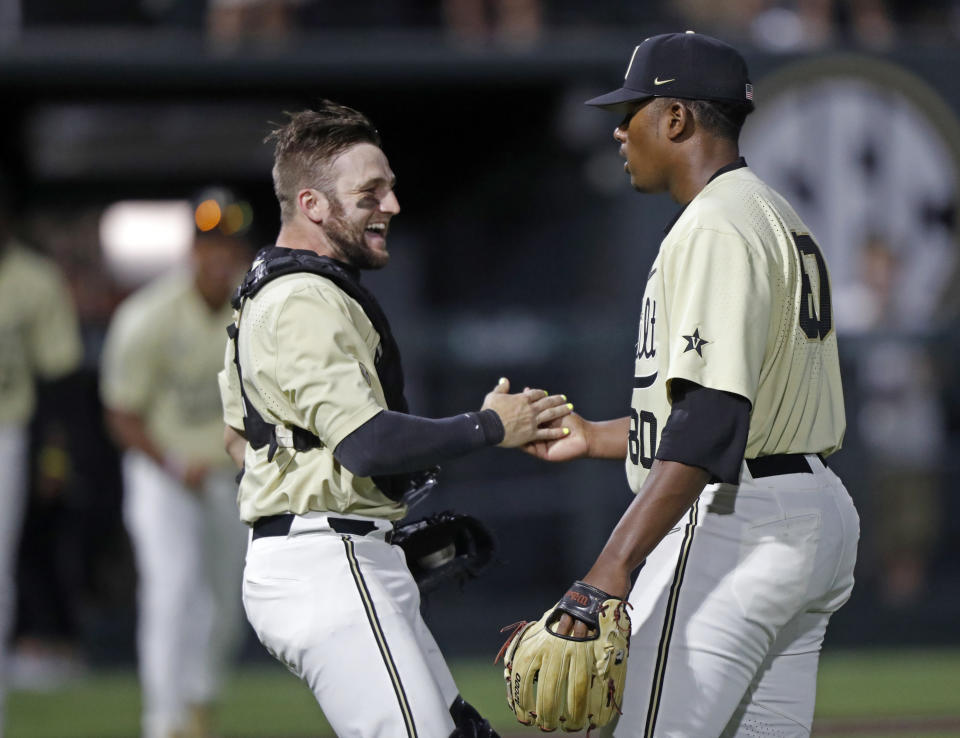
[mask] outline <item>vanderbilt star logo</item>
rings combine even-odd
[[[687,344],[683,352],[685,353],[692,350],[696,351],[699,356],[702,357],[702,347],[710,342],[700,337],[698,328],[696,328],[692,335],[685,335],[682,337],[686,340]]]

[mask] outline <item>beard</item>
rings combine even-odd
[[[373,249],[367,244],[365,234],[365,224],[352,223],[345,216],[345,210],[341,202],[334,196],[328,196],[331,204],[331,215],[323,226],[326,234],[337,250],[341,259],[356,268],[363,270],[372,270],[384,268],[389,260],[389,254],[385,252],[380,252]]]

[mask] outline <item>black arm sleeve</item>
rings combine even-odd
[[[504,437],[504,429],[498,415],[492,410],[465,413],[447,418],[433,419],[385,410],[362,425],[341,441],[334,451],[335,458],[355,475],[367,477],[418,471],[474,450],[500,443]]]
[[[748,434],[751,406],[749,401],[740,395],[707,388],[687,380],[675,379],[671,383],[672,409],[661,436],[656,458],[699,467],[709,472],[715,480],[738,485]]]

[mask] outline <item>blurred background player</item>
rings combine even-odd
[[[225,328],[231,319],[230,297],[251,255],[245,236],[232,231],[225,216],[236,200],[220,190],[198,198],[195,213],[197,228],[189,269],[163,276],[134,293],[120,306],[109,328],[103,357],[101,389],[109,427],[119,445],[124,448],[124,519],[133,545],[139,580],[138,658],[143,699],[142,732],[144,738],[191,738],[210,735],[210,706],[217,695],[221,674],[240,634],[240,583],[246,532],[236,517],[236,476],[224,451],[217,373],[222,364]]]
[[[75,312],[65,280],[52,262],[21,245],[12,237],[8,192],[4,181],[0,179],[0,503],[3,513],[0,517],[0,718],[2,718],[3,678],[6,666],[6,642],[12,625],[14,604],[14,569],[26,495],[27,471],[28,426],[36,405],[35,382],[40,379],[49,382],[48,391],[56,392],[56,383],[77,369],[82,357],[82,348]]]

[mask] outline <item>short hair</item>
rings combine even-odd
[[[751,105],[738,102],[729,102],[698,100],[685,101],[692,110],[697,121],[705,130],[717,137],[737,142],[746,118],[753,109]]]
[[[746,118],[753,109],[752,105],[738,102],[726,102],[662,97],[658,99],[663,109],[676,102],[684,105],[692,112],[696,121],[705,131],[719,138],[731,140],[735,143],[739,140],[739,136]]]
[[[274,162],[272,173],[275,193],[281,209],[281,219],[286,222],[297,213],[296,196],[303,188],[314,187],[327,194],[332,193],[333,185],[329,165],[341,153],[352,146],[361,143],[370,143],[378,147],[382,144],[379,133],[367,116],[352,108],[323,99],[317,108],[287,113],[289,120],[286,124],[278,127],[265,138],[263,142],[275,141]]]

